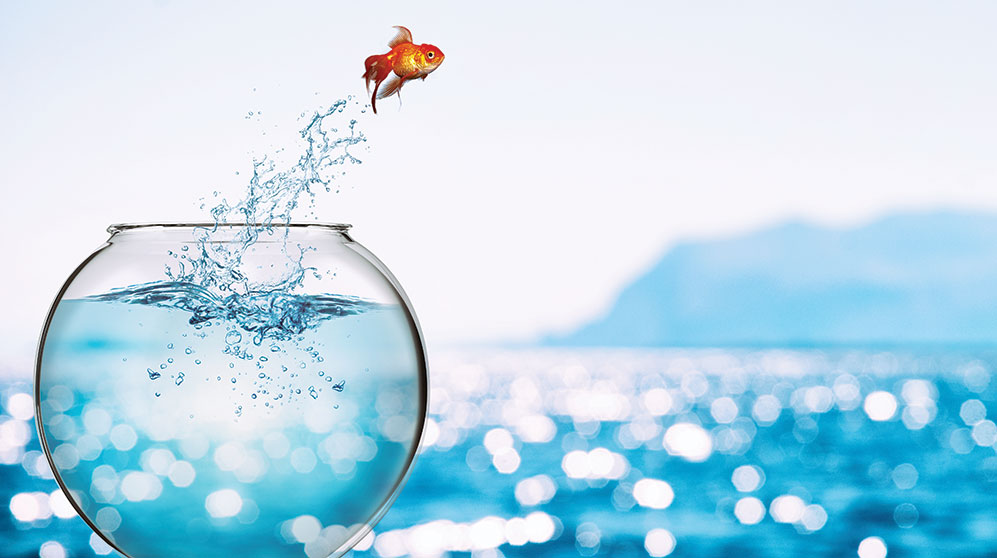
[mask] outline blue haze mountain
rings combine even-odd
[[[763,346],[911,344],[997,344],[997,214],[943,212],[891,216],[856,229],[838,230],[803,224],[788,224],[731,239],[680,244],[668,251],[651,269],[624,288],[607,314],[565,336],[547,338],[544,344],[567,346]]]

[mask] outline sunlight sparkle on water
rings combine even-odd
[[[670,555],[674,550],[676,546],[676,540],[673,534],[666,529],[656,528],[648,532],[645,538],[644,546],[650,556],[658,558]]]
[[[758,498],[752,497],[746,497],[738,500],[735,506],[734,513],[739,522],[745,525],[754,525],[762,521],[766,513],[765,505]]]
[[[89,544],[94,553],[102,556],[110,554],[114,551],[108,544],[95,533],[91,533],[89,540]]]
[[[866,396],[863,408],[871,420],[876,421],[886,421],[892,419],[896,412],[898,407],[896,398],[891,393],[884,391],[875,391]]]
[[[638,504],[644,507],[654,509],[663,509],[667,508],[672,504],[675,494],[670,484],[664,481],[655,479],[646,478],[640,480],[634,485],[633,494]]]
[[[210,493],[205,500],[205,508],[212,517],[219,518],[233,517],[239,513],[243,505],[243,500],[239,493],[232,489],[223,489]]]
[[[39,558],[66,558],[67,554],[66,550],[59,542],[53,541],[48,541],[43,543],[39,551]]]
[[[732,483],[739,492],[751,492],[761,487],[764,482],[764,474],[759,467],[752,465],[744,465],[736,468],[732,474]]]
[[[709,458],[713,450],[713,442],[709,433],[699,425],[688,423],[679,423],[669,427],[664,436],[664,446],[669,454],[682,457],[691,462],[702,462]]]
[[[525,506],[535,506],[549,502],[555,496],[557,489],[556,484],[552,478],[544,474],[532,476],[518,482],[515,489],[515,496],[520,505]]]
[[[5,407],[8,414],[17,420],[28,421],[34,417],[34,402],[32,396],[26,393],[15,393],[8,398]]]
[[[795,495],[782,495],[775,498],[769,506],[769,512],[774,520],[779,523],[794,523],[798,521],[802,518],[805,508],[805,504],[801,498]]]
[[[886,558],[888,550],[884,540],[878,537],[868,537],[860,542],[857,552],[860,558]]]

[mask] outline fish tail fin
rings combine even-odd
[[[379,98],[378,91],[380,85],[392,72],[392,67],[386,55],[371,55],[365,61],[365,72],[364,74],[365,84],[368,94],[371,90],[370,85],[373,80],[375,84],[371,100],[373,111],[376,115],[376,99]]]
[[[365,71],[363,75],[368,93],[370,90],[370,81],[376,81],[383,80],[391,70],[390,66],[385,59],[384,55],[371,55],[365,61]]]

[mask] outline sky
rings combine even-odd
[[[351,169],[342,192],[318,200],[319,219],[354,224],[353,236],[385,262],[407,289],[430,345],[526,340],[575,327],[606,312],[621,289],[679,241],[726,237],[793,220],[847,228],[890,213],[937,208],[997,209],[997,139],[995,3],[987,2],[513,2],[353,2],[132,2],[0,3],[0,213],[6,227],[0,288],[8,295],[7,317],[0,329],[0,367],[28,367],[45,314],[64,280],[104,240],[109,223],[205,220],[196,200],[216,190],[238,198],[253,156],[296,145],[297,117],[349,95],[363,96],[363,59],[386,50],[395,24],[410,27],[416,43],[433,43],[447,55],[442,66],[425,80],[404,87],[402,103],[388,98],[357,124],[369,138],[362,165]]]

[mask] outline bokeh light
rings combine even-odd
[[[670,555],[674,550],[676,546],[676,540],[673,534],[669,530],[658,528],[650,530],[645,537],[644,546],[649,555],[656,558]]]
[[[886,558],[888,551],[887,547],[883,539],[876,537],[869,537],[862,540],[859,544],[857,552],[860,558]]]

